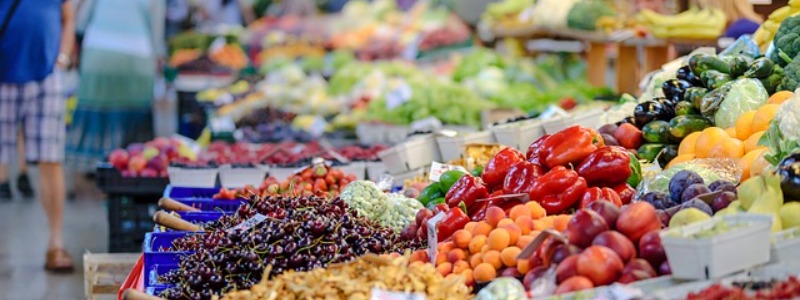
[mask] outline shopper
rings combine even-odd
[[[40,198],[48,218],[49,228],[49,241],[45,269],[53,271],[73,271],[73,261],[65,250],[62,233],[63,225],[63,209],[65,198],[65,187],[62,163],[64,154],[65,110],[65,99],[61,94],[59,70],[68,66],[70,54],[74,43],[74,12],[69,0],[44,0],[38,1],[6,0],[0,2],[0,67],[0,177],[0,182],[7,182],[8,166],[17,150],[18,131],[21,127],[25,148],[25,160],[38,164],[41,184]]]
[[[701,7],[714,8],[722,10],[727,17],[727,26],[724,35],[726,37],[737,38],[743,35],[752,34],[757,30],[763,20],[763,18],[755,12],[750,0],[697,0]]]
[[[255,17],[252,6],[249,5],[249,1],[237,0],[202,0],[200,8],[201,25],[210,28],[214,28],[219,25],[246,25],[253,21]]]
[[[80,68],[81,76],[77,92],[78,103],[67,136],[67,160],[78,172],[93,172],[97,163],[114,149],[136,142],[152,139],[153,135],[152,105],[154,97],[154,85],[158,72],[158,60],[164,52],[163,39],[163,25],[165,21],[166,2],[161,0],[95,0],[91,9],[91,16],[86,25],[81,51]]]

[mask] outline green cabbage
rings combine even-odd
[[[771,164],[776,165],[784,158],[789,155],[800,150],[800,99],[797,95],[800,90],[797,90],[794,97],[789,100],[784,102],[779,108],[774,118],[771,122],[768,129],[759,141],[759,145],[767,146],[770,150],[765,157]]]
[[[718,109],[714,115],[714,121],[717,127],[725,128],[729,128],[734,126],[737,119],[744,113],[748,111],[755,110],[765,104],[769,96],[762,84],[757,79],[747,78],[745,79],[739,79],[726,84],[730,85],[730,89],[723,97]]]

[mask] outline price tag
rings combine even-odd
[[[429,178],[431,181],[438,182],[442,174],[448,171],[453,170],[459,170],[466,173],[470,173],[467,170],[460,166],[449,165],[437,162],[432,162],[430,171],[429,172]]]
[[[394,292],[388,291],[375,287],[373,287],[371,291],[371,295],[370,299],[373,300],[425,300],[426,298],[424,294],[418,293],[412,293]]]
[[[217,37],[210,45],[208,49],[209,54],[210,53],[214,53],[219,51],[224,47],[226,43],[224,38],[222,37]]]
[[[428,249],[428,251],[431,263],[435,265],[436,260],[438,240],[438,236],[436,228],[437,226],[445,216],[445,212],[439,212],[437,215],[431,218],[427,222]]]
[[[253,217],[252,217],[233,227],[227,230],[228,233],[232,233],[238,230],[240,230],[243,232],[248,231],[254,226],[262,222],[268,218],[264,215],[256,213]]]
[[[391,110],[407,102],[411,99],[412,95],[412,91],[409,85],[403,80],[393,81],[393,88],[385,95],[386,105],[387,110]]]

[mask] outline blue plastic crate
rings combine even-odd
[[[158,281],[158,277],[162,276],[171,271],[179,268],[179,264],[164,264],[160,265],[155,265],[152,269],[145,273],[144,284],[145,288],[151,287],[155,287],[168,288],[173,286],[170,284],[162,283]]]
[[[221,218],[225,214],[222,212],[205,212],[178,212],[179,217],[184,220],[188,221],[195,224],[201,223],[205,223],[215,221]],[[163,226],[155,225],[153,231],[154,233],[165,232],[172,232],[172,230],[161,231]]]
[[[197,208],[203,211],[209,211],[232,212],[236,211],[240,205],[246,202],[245,200],[221,200],[213,199],[213,195],[217,193],[220,189],[216,188],[201,188],[179,187],[169,185],[164,191],[163,197],[175,200],[186,205]]]
[[[203,199],[187,199],[183,200],[175,200],[184,204],[201,210],[205,212],[225,212],[229,213],[237,211],[240,206],[246,202],[245,200],[225,200]]]
[[[172,265],[177,266],[180,262],[180,257],[193,253],[193,251],[158,251],[162,249],[169,249],[171,246],[174,240],[190,235],[199,233],[191,232],[168,232],[152,233],[146,233],[143,246],[144,258],[144,273],[149,274],[159,266],[167,266]],[[146,274],[145,278],[150,278]]]
[[[147,287],[146,286],[145,291],[148,295],[157,296],[162,292],[168,288],[169,287],[161,286],[156,286],[152,287]]]
[[[176,200],[201,199],[212,199],[214,195],[218,193],[220,189],[218,188],[205,188],[183,187],[168,185],[164,191],[164,197]]]

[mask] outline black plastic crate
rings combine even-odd
[[[97,164],[95,180],[98,187],[105,193],[109,195],[140,196],[156,196],[161,195],[169,183],[169,178],[153,177],[123,177],[118,170],[105,161]]]
[[[160,196],[146,196],[142,197],[122,196],[112,196],[107,199],[107,208],[109,235],[109,252],[113,253],[126,252],[140,252],[144,238],[146,233],[152,231],[154,224],[152,220],[152,216],[157,209],[157,202]]]

